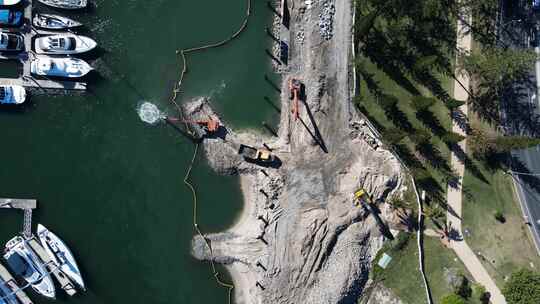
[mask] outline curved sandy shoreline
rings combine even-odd
[[[242,208],[238,217],[232,226],[225,231],[239,235],[248,235],[257,229],[257,224],[256,217],[253,213],[255,212],[255,207],[252,198],[254,194],[252,190],[253,184],[249,176],[240,174],[239,178],[243,201]],[[224,265],[225,268],[228,272],[234,286],[233,295],[234,303],[238,304],[249,303],[249,297],[246,293],[249,289],[253,287],[257,279],[249,269],[243,264],[233,263]]]
[[[226,231],[235,233],[239,234],[243,234],[247,231],[249,231],[248,226],[253,222],[252,215],[255,209],[252,202],[252,197],[253,193],[250,190],[253,184],[249,177],[241,174],[239,177],[240,189],[242,193],[243,204],[240,213],[235,220],[232,226],[225,230]]]

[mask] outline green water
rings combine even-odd
[[[34,214],[34,225],[40,221],[61,236],[75,252],[89,289],[85,294],[69,299],[58,290],[59,303],[226,303],[226,290],[217,286],[206,263],[197,262],[188,254],[193,233],[191,192],[181,182],[194,149],[193,145],[171,128],[165,125],[152,127],[141,123],[135,111],[142,100],[150,100],[169,113],[175,113],[168,100],[179,73],[175,49],[195,46],[221,39],[233,33],[240,25],[246,9],[246,1],[186,0],[101,0],[91,12],[68,14],[88,25],[84,33],[96,39],[102,48],[88,58],[98,73],[91,77],[89,93],[78,96],[32,96],[27,105],[21,108],[0,108],[0,164],[0,196],[39,198],[39,207]],[[190,56],[190,71],[184,84],[185,92],[179,100],[184,101],[197,96],[210,96],[226,121],[239,128],[250,127],[260,128],[261,121],[275,121],[277,115],[264,101],[263,96],[275,97],[275,93],[264,79],[265,73],[271,73],[268,59],[263,50],[271,44],[263,30],[270,22],[271,16],[265,1],[253,1],[253,12],[248,29],[238,39],[226,47]],[[237,178],[218,176],[210,171],[200,156],[193,176],[199,195],[199,224],[207,231],[221,230],[232,224],[243,205]],[[0,242],[5,242],[22,229],[22,212],[0,209]],[[28,294],[38,303],[50,303],[29,290]]]

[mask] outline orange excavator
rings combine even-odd
[[[301,82],[297,79],[292,77],[289,81],[289,88],[291,96],[293,100],[293,102],[292,113],[296,121],[299,117],[299,102],[301,91]]]
[[[175,117],[167,117],[168,122],[174,122],[189,123],[196,124],[206,129],[207,132],[211,133],[215,132],[219,129],[220,125],[218,120],[215,118],[209,115],[207,120],[185,120]]]

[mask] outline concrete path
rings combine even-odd
[[[490,301],[495,304],[502,304],[506,303],[503,295],[478,258],[464,240],[458,241],[450,240],[450,246],[457,255],[474,278],[474,280],[484,286],[491,296]],[[462,184],[465,167],[464,163],[458,158],[455,152],[451,153],[451,166],[460,178],[459,186],[455,187],[448,186],[447,197],[447,202],[449,206],[449,210],[453,210],[453,213],[447,211],[447,222],[449,229],[453,229],[461,236],[463,235],[461,230],[462,206]],[[466,74],[456,70],[457,79],[454,85],[454,98],[461,101],[466,101],[468,98],[468,94],[464,87],[469,88],[470,79]],[[458,20],[457,47],[461,51],[467,53],[471,51],[472,38],[471,33],[466,31],[466,25],[460,20]],[[467,136],[460,124],[453,120],[453,131],[464,136]],[[466,117],[467,114],[467,103],[459,108]],[[459,143],[459,145],[463,151],[466,151],[466,139]],[[472,24],[472,16],[466,16],[468,24]]]

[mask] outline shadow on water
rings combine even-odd
[[[265,80],[276,92],[281,93],[281,88],[272,81],[268,76],[268,75],[265,74],[264,77]]]
[[[194,137],[193,135],[188,132],[183,128],[172,122],[168,120],[165,120],[165,123],[172,128],[177,132],[190,141],[194,144],[197,144],[202,142],[202,140],[203,139]]]
[[[14,105],[0,104],[0,110],[3,114],[12,115],[19,115],[26,114],[31,111],[32,107],[33,108],[32,100],[29,95],[26,100],[23,104],[19,105]]]
[[[105,49],[99,46],[89,52],[78,55],[77,56],[82,59],[88,62],[90,62],[98,59],[103,58],[110,53]]]

